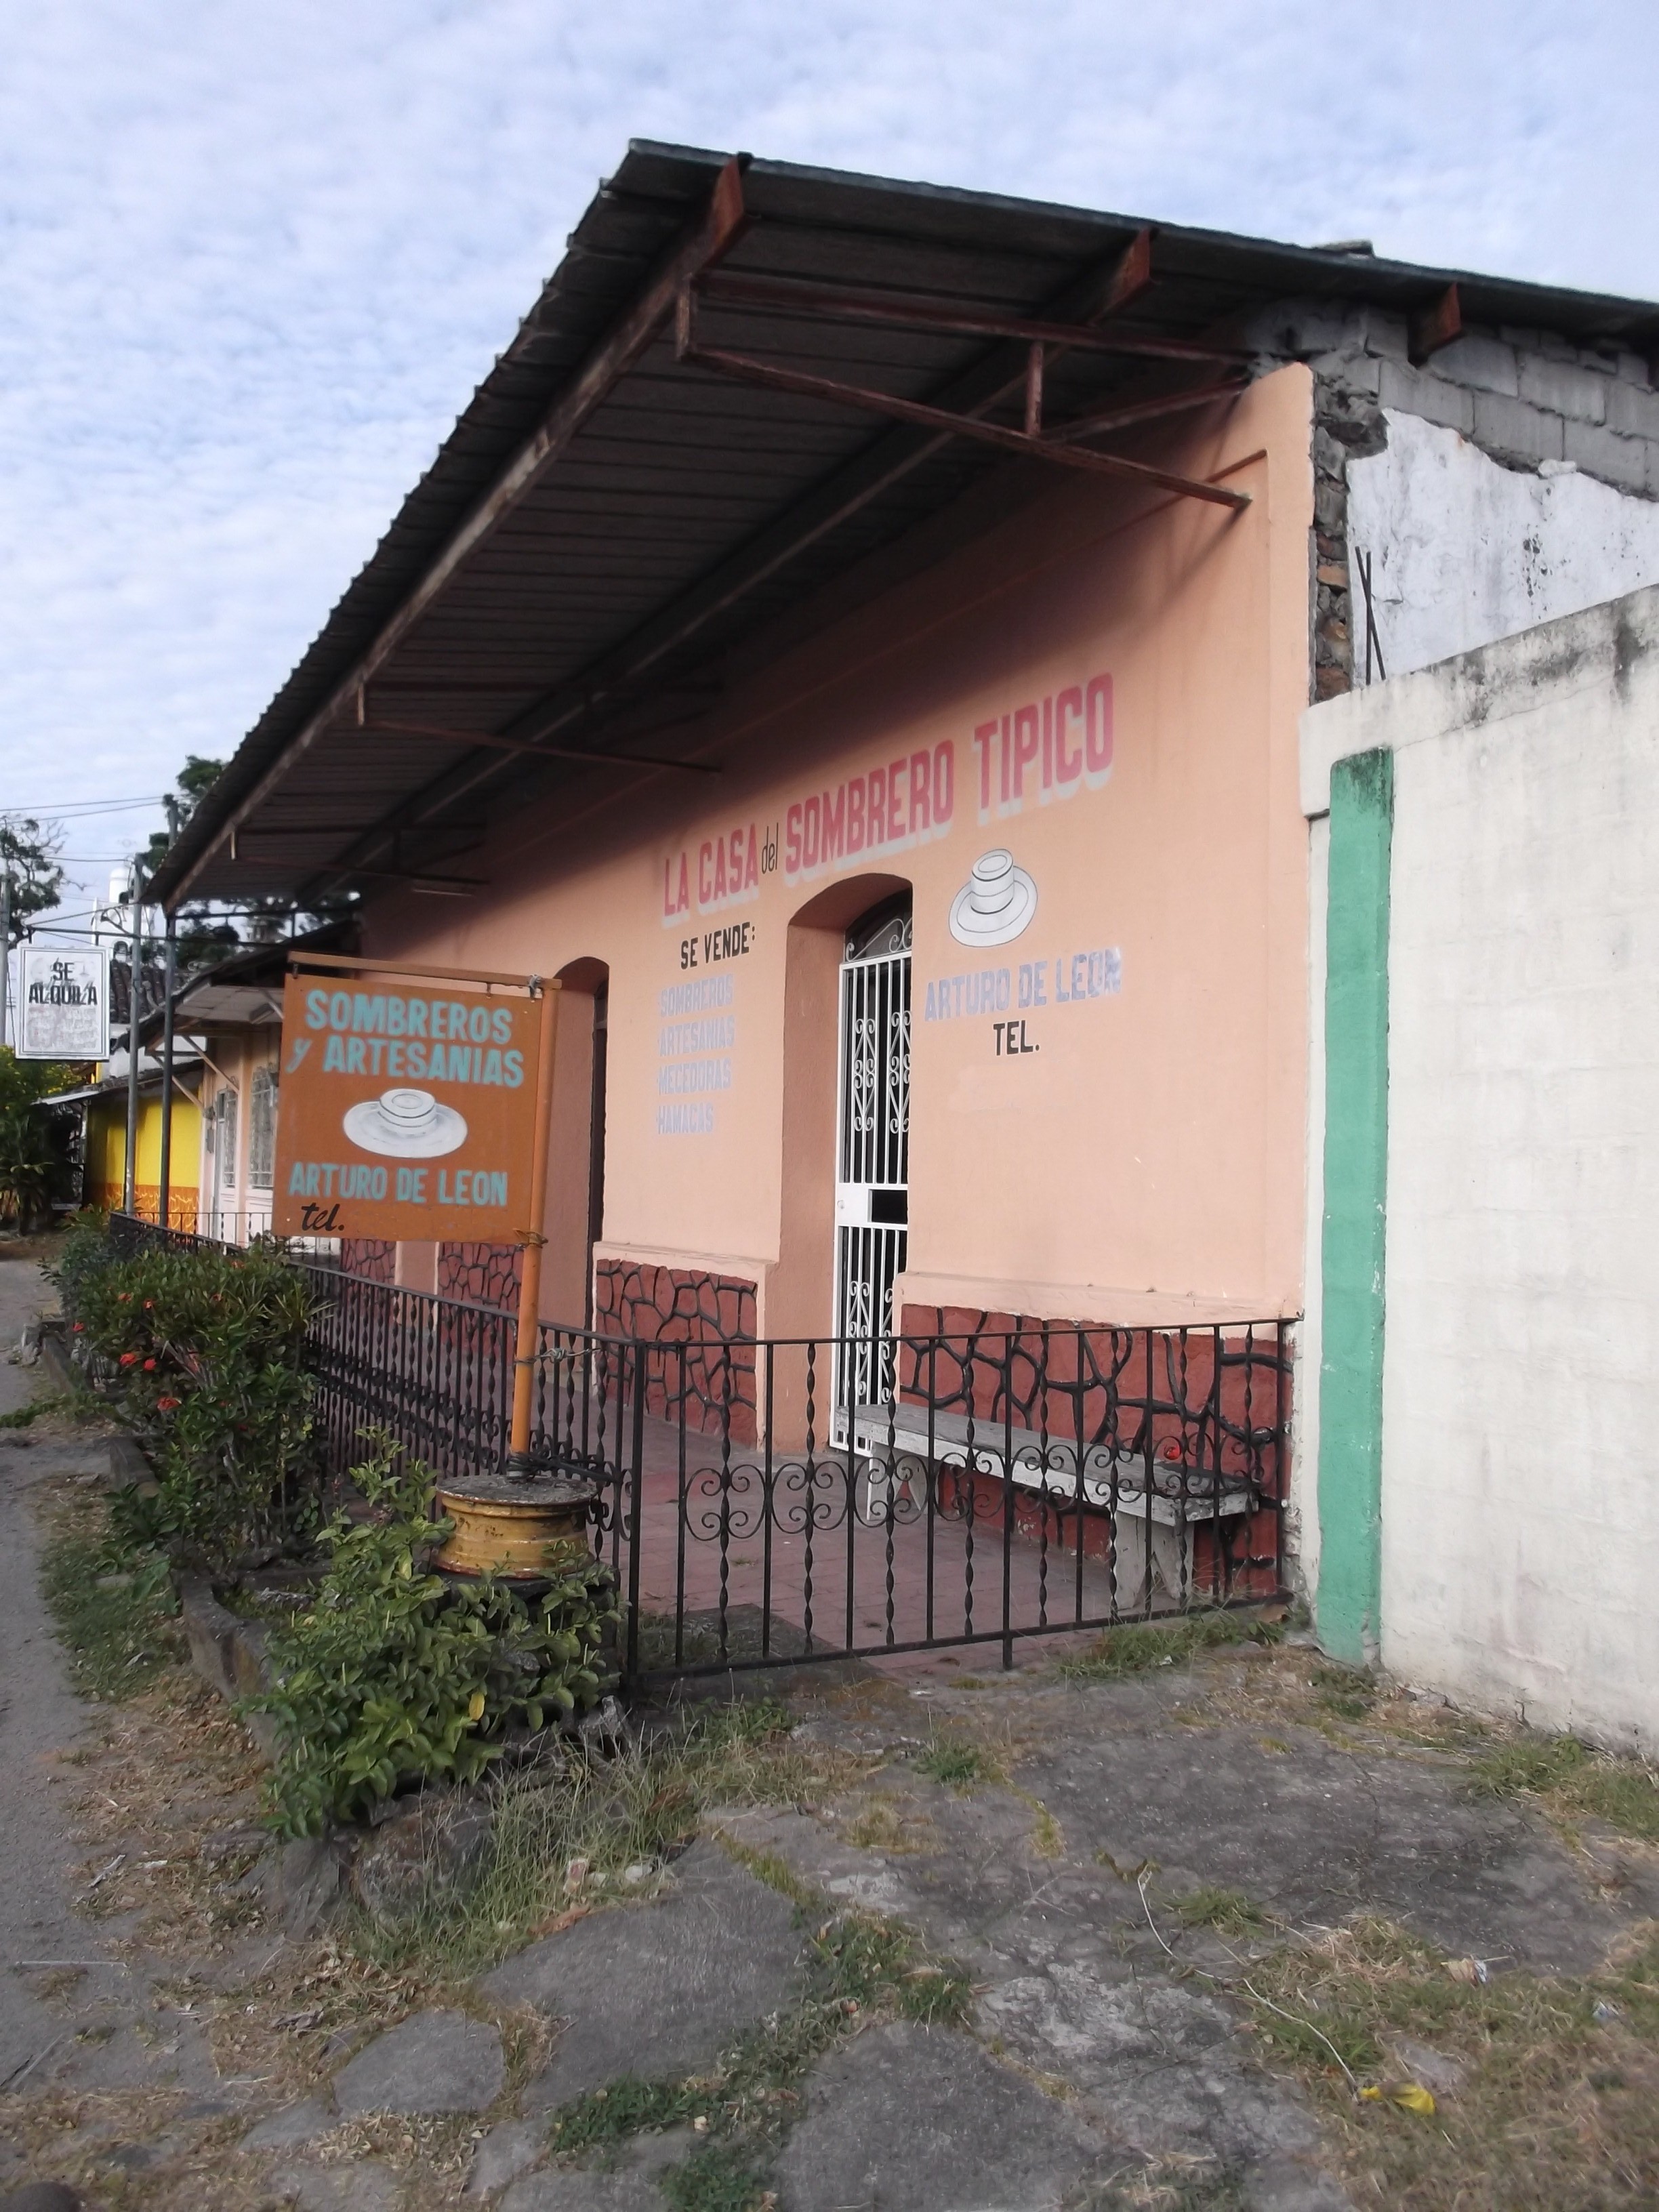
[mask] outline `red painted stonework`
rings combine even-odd
[[[444,1243],[440,1245],[437,1287],[440,1295],[467,1304],[516,1311],[521,1266],[521,1248],[473,1243]]]
[[[376,1239],[343,1238],[341,1246],[341,1267],[343,1273],[388,1285],[395,1281],[396,1243]]]
[[[1283,1500],[1289,1476],[1277,1439],[1289,1432],[1291,1381],[1273,1324],[1227,1333],[1208,1328],[1127,1328],[963,1309],[907,1305],[902,1309],[900,1398],[971,1416],[990,1433],[1006,1425],[1058,1441],[1103,1443],[1200,1470],[1250,1480],[1264,1506],[1223,1522],[1218,1561],[1214,1525],[1201,1525],[1202,1505],[1193,1507],[1194,1592],[1237,1596],[1272,1594],[1277,1586],[1275,1513],[1265,1502]],[[974,1517],[1001,1527],[1002,1484],[981,1479],[975,1484]],[[1081,1544],[1086,1558],[1109,1555],[1109,1517],[1085,1512]],[[1075,1552],[1079,1516],[1048,1510],[1049,1547]],[[1042,1535],[1042,1504],[1028,1492],[1015,1498],[1016,1528],[1028,1538]],[[1131,1559],[1133,1521],[1120,1520],[1119,1540]]]
[[[733,1443],[751,1444],[756,1441],[755,1284],[702,1273],[602,1260],[596,1269],[593,1327],[599,1334],[658,1345],[692,1346],[684,1355],[651,1359],[646,1394],[647,1411],[658,1417],[677,1421],[683,1400],[686,1425],[703,1434],[729,1434]]]

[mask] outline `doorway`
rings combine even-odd
[[[869,910],[848,928],[840,969],[836,1158],[835,1195],[836,1251],[834,1325],[836,1340],[835,1401],[838,1414],[890,1401],[893,1388],[893,1288],[907,1261],[913,908],[908,890]]]

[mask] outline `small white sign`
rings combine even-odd
[[[109,1057],[109,978],[107,954],[103,948],[59,949],[29,941],[21,945],[16,1051],[18,1058],[63,1061],[104,1060]]]

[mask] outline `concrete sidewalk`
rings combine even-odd
[[[787,1678],[799,1785],[788,1802],[708,1804],[690,1848],[558,1911],[530,1945],[466,1985],[431,1967],[380,1969],[349,1932],[287,1938],[261,1899],[256,1764],[228,1711],[179,1667],[125,1705],[90,1707],[74,1697],[39,1593],[37,1503],[84,1498],[108,1451],[55,1420],[0,1437],[0,2188],[56,2176],[111,2212],[432,2212],[472,2204],[537,2212],[1325,2212],[1450,2200],[1375,2191],[1291,2067],[1266,2052],[1238,1978],[1310,1932],[1384,1920],[1475,1974],[1586,1975],[1659,1910],[1659,1852],[1583,1820],[1566,1841],[1534,1804],[1471,1793],[1471,1764],[1492,1738],[1437,1705],[1335,1682],[1308,1645],[1229,1646],[1119,1680],[1065,1672],[1084,1639],[1021,1646],[1017,1672],[976,1674],[964,1651]],[[802,2044],[799,2022],[824,2016],[824,1936],[853,1912],[902,1948],[881,2001],[840,2002],[830,2031]],[[887,1999],[940,1967],[965,1975],[966,2002],[932,2021]],[[0,1336],[15,1342],[40,1293],[34,1270],[0,1266]],[[602,2093],[635,2100],[647,2124],[549,2138]],[[799,2063],[734,2091],[733,2051],[792,2048]],[[0,1409],[23,1401],[40,1379],[0,1364]],[[761,2124],[725,2136],[708,2123],[737,2099]],[[1460,2064],[1419,2045],[1411,2066],[1455,2085]],[[1632,2187],[1576,2204],[1652,2202]]]

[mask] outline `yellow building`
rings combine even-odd
[[[66,1094],[62,1103],[82,1099],[86,1109],[82,1203],[112,1210],[124,1205],[128,1088],[125,1066],[106,1062],[98,1083],[82,1092]],[[175,1073],[173,1101],[168,1225],[190,1231],[197,1230],[202,1146],[201,1116],[195,1091],[200,1069],[181,1055]],[[147,1053],[141,1062],[139,1108],[135,1155],[134,1211],[149,1220],[160,1218],[161,1112],[160,1066]]]

